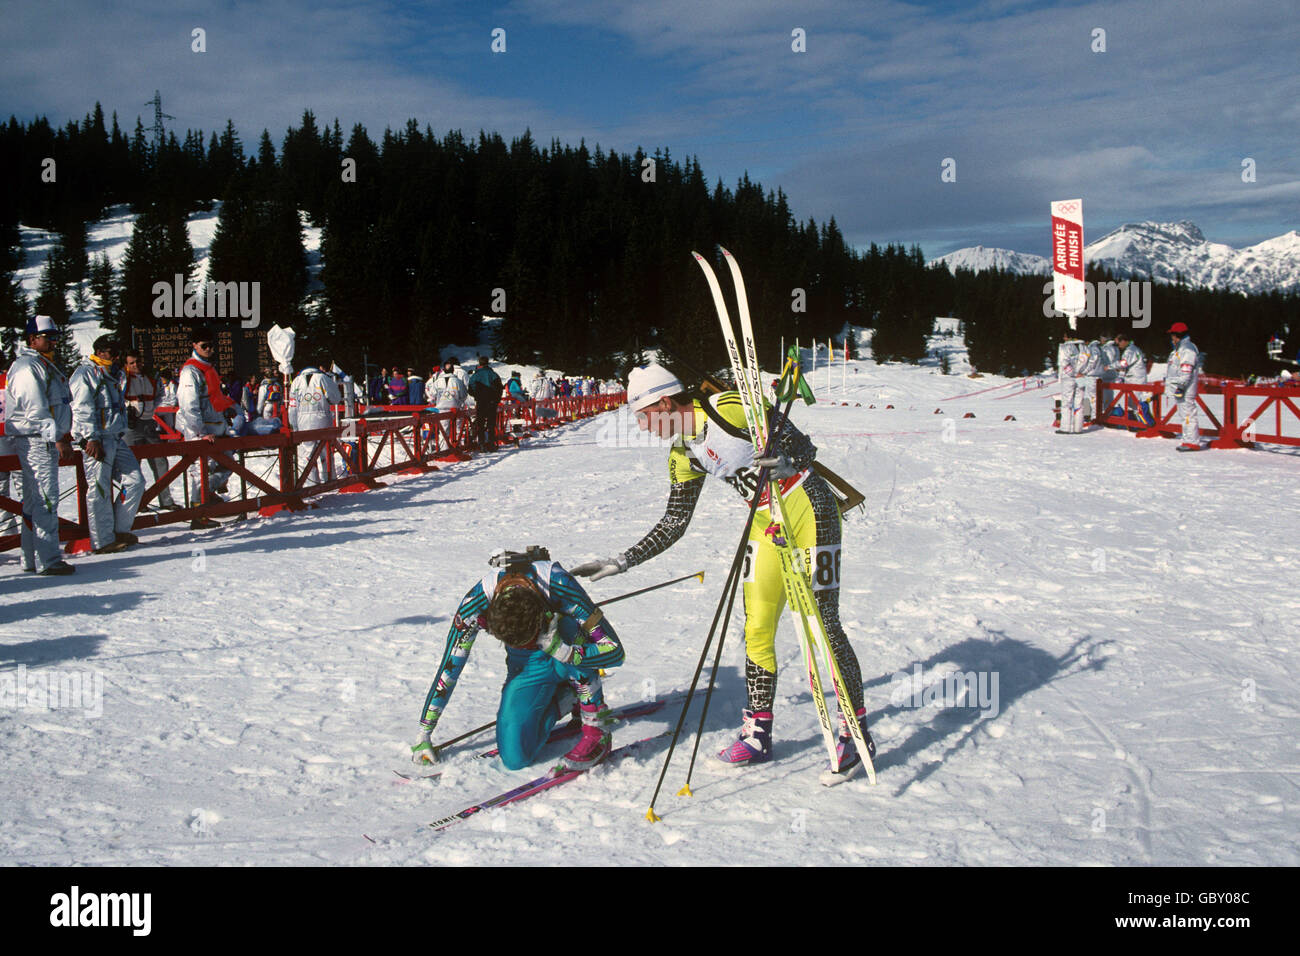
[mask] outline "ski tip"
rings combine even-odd
[[[724,247],[718,246],[724,257],[734,259],[734,256]]]
[[[662,819],[654,812],[653,805],[647,811],[645,819],[650,822],[658,822]]]

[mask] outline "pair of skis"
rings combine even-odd
[[[550,771],[530,781],[487,800],[473,805],[427,824],[436,831],[442,831],[474,815],[520,801],[584,775],[595,767],[572,769],[561,763]],[[665,730],[614,749],[604,760],[594,767],[603,766],[633,753],[651,741],[671,735],[671,731]]]
[[[802,655],[806,664],[811,689],[832,770],[821,779],[828,786],[841,781],[836,735],[832,725],[816,657],[819,650],[826,660],[839,708],[851,733],[871,785],[876,783],[874,766],[816,602],[803,552],[786,537],[781,482],[773,476],[768,477],[768,506],[772,522],[766,530],[780,557],[784,585]],[[741,337],[738,342],[717,277],[709,261],[697,253],[692,253],[705,275],[719,319],[737,389],[743,405],[753,447],[757,453],[767,452],[769,435],[767,409],[745,287],[739,264],[725,248],[721,250],[734,281]]]
[[[575,769],[561,762],[544,774],[488,799],[477,802],[428,824],[431,829],[441,831],[480,813],[518,802],[582,776],[595,767]],[[620,721],[656,713],[678,694],[669,697],[640,702],[613,709],[610,713]],[[614,749],[597,767],[613,762],[635,752],[651,741],[670,735],[671,731],[663,731]],[[552,731],[547,743],[570,736],[580,728],[567,724]],[[398,773],[398,777],[406,782],[437,777],[442,771],[426,775],[414,776]],[[496,747],[475,754],[473,759],[486,759],[498,754]],[[373,837],[363,834],[371,842],[377,842]]]

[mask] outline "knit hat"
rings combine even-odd
[[[660,364],[651,364],[646,366],[633,369],[629,375],[628,388],[628,404],[633,411],[638,411],[655,403],[662,397],[681,393],[686,390],[679,379]]]

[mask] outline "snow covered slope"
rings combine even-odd
[[[824,789],[816,780],[825,756],[788,621],[780,629],[774,764],[729,774],[707,757],[733,737],[744,697],[743,650],[733,622],[690,798],[678,797],[689,750],[680,746],[651,825],[643,818],[668,742],[560,788],[437,835],[423,824],[528,778],[457,748],[440,780],[397,786],[454,609],[496,548],[543,543],[571,563],[631,546],[662,515],[667,483],[664,449],[642,441],[628,415],[612,413],[501,452],[362,494],[326,498],[319,509],[199,534],[177,529],[144,531],[138,550],[76,559],[77,575],[50,581],[20,574],[13,552],[0,556],[0,806],[0,864],[558,864],[574,857],[610,864],[1300,864],[1298,648],[1299,593],[1290,584],[1300,520],[1291,504],[1300,457],[1272,450],[1175,455],[1172,443],[1108,431],[1067,438],[1051,434],[1051,387],[1019,391],[994,376],[975,380],[865,360],[850,363],[845,394],[812,375],[822,403],[794,412],[828,464],[866,492],[866,509],[845,522],[843,620],[861,662],[881,782]],[[613,704],[687,686],[745,516],[734,491],[712,482],[683,540],[664,556],[590,588],[597,600],[703,567],[708,577],[610,608],[629,655],[607,684]],[[505,655],[482,634],[436,737],[446,739],[494,717]],[[616,744],[672,725],[676,708],[616,730]],[[989,697],[938,706],[969,675]],[[74,676],[99,693],[68,701]]]
[[[122,265],[137,217],[126,204],[110,207],[103,219],[87,226],[87,255],[92,260],[104,253],[120,277]],[[23,266],[15,274],[30,302],[36,302],[41,272],[57,241],[57,233],[20,225]],[[186,219],[190,242],[194,249],[195,265],[192,275],[202,279],[207,275],[209,252],[220,214],[221,201],[214,201],[210,211],[193,213]],[[91,296],[90,309],[78,312],[72,292],[68,294],[71,328],[76,346],[83,354],[90,354],[94,339],[101,334],[97,305]],[[322,262],[320,256],[321,229],[310,225],[302,213],[304,248],[307,252],[309,276],[308,295],[323,289],[319,279]]]

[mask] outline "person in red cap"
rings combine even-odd
[[[1200,363],[1200,352],[1190,338],[1188,326],[1182,322],[1175,322],[1168,330],[1173,348],[1168,360],[1165,382],[1165,400],[1172,405],[1177,405],[1182,424],[1181,442],[1177,451],[1201,451],[1197,398]]]

